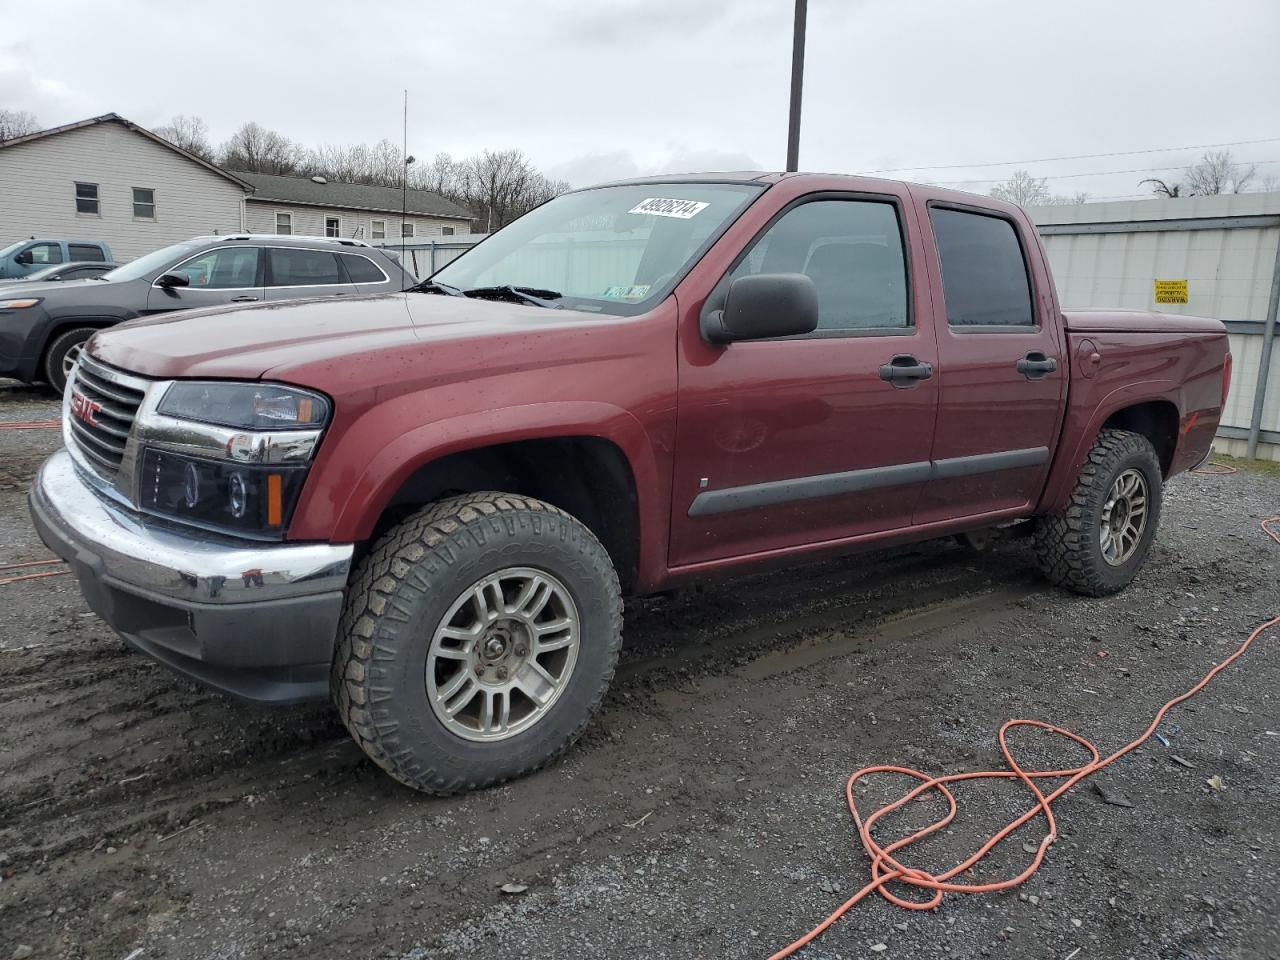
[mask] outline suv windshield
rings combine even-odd
[[[125,265],[102,274],[100,279],[114,281],[125,281],[137,279],[148,275],[154,271],[172,264],[185,255],[198,251],[208,243],[198,242],[183,242],[166,247],[141,257]]]
[[[555,303],[567,308],[626,315],[642,312],[663,298],[706,249],[764,188],[761,184],[692,182],[625,185],[586,189],[559,196],[517,220],[434,274],[431,280],[463,291],[517,288],[542,297],[556,294]]]

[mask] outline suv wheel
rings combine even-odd
[[[1155,450],[1147,438],[1129,431],[1107,429],[1100,432],[1084,463],[1066,510],[1035,521],[1034,545],[1041,570],[1052,582],[1088,596],[1103,596],[1122,590],[1135,577],[1146,556],[1157,529],[1162,501],[1162,472]]]
[[[361,564],[347,599],[330,684],[341,717],[359,746],[380,766],[403,783],[425,792],[448,793],[490,785],[536,770],[566,750],[581,733],[599,705],[613,674],[621,641],[621,595],[615,571],[603,546],[583,524],[553,505],[499,492],[449,498],[427,507],[391,528]]]
[[[97,328],[74,328],[58,335],[50,344],[46,352],[43,365],[45,380],[59,394],[63,394],[71,370],[86,342],[97,332]]]

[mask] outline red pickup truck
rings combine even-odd
[[[491,784],[537,768],[566,749],[587,724],[609,685],[621,643],[622,598],[752,566],[1028,523],[1042,569],[1052,582],[1097,597],[1133,579],[1157,530],[1163,482],[1206,458],[1225,400],[1231,360],[1224,326],[1215,320],[1137,312],[1062,312],[1035,228],[1019,208],[984,197],[896,182],[827,175],[744,174],[638,180],[573,191],[540,206],[407,293],[227,308],[131,322],[96,335],[77,364],[64,398],[65,447],[43,465],[29,500],[42,539],[74,568],[90,606],[133,646],[185,674],[250,700],[284,702],[331,697],[358,744],[394,777],[420,790],[444,792]]]

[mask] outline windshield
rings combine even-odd
[[[124,265],[101,275],[101,279],[113,281],[126,281],[141,278],[167,266],[181,258],[202,248],[206,244],[199,242],[185,242],[172,245],[153,252]]]
[[[690,183],[624,185],[589,189],[561,195],[509,225],[433,275],[431,279],[464,292],[484,288],[520,287],[545,298],[554,292],[556,303],[568,308],[624,315],[640,313],[660,300],[764,187],[760,184]]]
[[[29,241],[25,240],[21,240],[7,246],[0,250],[0,259],[5,259],[25,245]]]

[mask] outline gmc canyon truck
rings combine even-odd
[[[744,174],[646,179],[573,191],[550,201],[478,245],[410,292],[212,309],[133,321],[95,335],[74,366],[64,398],[64,447],[42,466],[29,498],[41,538],[74,569],[89,605],[132,646],[190,677],[252,701],[290,702],[330,697],[359,746],[394,778],[422,791],[449,792],[496,783],[538,768],[569,747],[601,703],[620,652],[623,599],[734,571],[1023,523],[1049,581],[1093,597],[1121,590],[1138,572],[1157,529],[1163,483],[1206,459],[1224,405],[1231,363],[1224,326],[1216,320],[1138,312],[1062,312],[1035,227],[1015,205],[915,184],[829,175]]]

